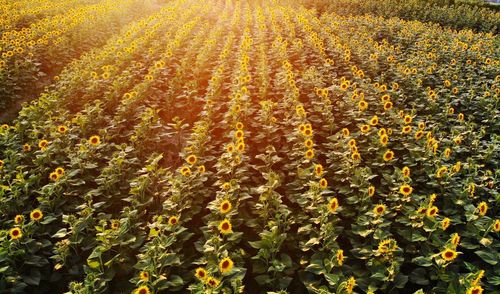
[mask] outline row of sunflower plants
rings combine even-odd
[[[243,229],[244,220],[239,212],[241,203],[250,198],[249,192],[244,185],[249,170],[244,164],[247,160],[245,138],[249,135],[242,122],[250,112],[248,102],[250,98],[250,93],[247,87],[251,80],[250,65],[250,50],[254,41],[250,32],[252,17],[251,10],[236,6],[233,13],[238,16],[241,14],[243,33],[235,57],[234,68],[231,73],[232,85],[228,90],[229,98],[222,122],[227,128],[224,135],[224,152],[219,157],[214,167],[218,171],[213,174],[216,178],[214,185],[220,188],[214,192],[216,197],[205,206],[211,211],[203,218],[207,225],[201,228],[202,236],[196,244],[196,248],[203,256],[193,262],[199,266],[195,271],[198,282],[193,284],[188,288],[195,292],[211,291],[213,289],[238,292],[242,292],[244,288],[243,280],[246,270],[243,259],[244,251],[239,247],[244,233],[239,231]]]
[[[138,284],[137,293],[146,293],[168,289],[175,290],[181,288],[195,277],[189,263],[190,258],[186,246],[186,241],[192,237],[193,233],[188,231],[187,225],[194,222],[193,218],[200,210],[204,203],[205,191],[202,187],[212,173],[206,170],[206,164],[210,162],[210,158],[204,159],[204,154],[210,151],[210,147],[206,146],[210,136],[210,131],[212,127],[213,103],[212,99],[220,89],[223,69],[225,65],[229,50],[234,42],[234,37],[229,36],[226,40],[219,56],[219,64],[213,71],[207,90],[207,94],[204,98],[205,104],[203,110],[204,116],[194,125],[192,132],[181,155],[185,162],[172,176],[168,178],[169,186],[166,192],[167,197],[162,205],[162,213],[154,218],[152,223],[148,225],[150,230],[148,243],[141,247],[141,252],[138,256],[138,263],[134,266],[141,271],[130,281]],[[204,43],[204,48],[213,48],[214,41],[221,37],[222,27],[219,23],[218,27]],[[202,55],[208,55],[212,52],[200,50],[197,59],[201,63]],[[198,276],[203,276],[203,272],[197,269],[194,273]],[[174,281],[169,280],[170,276],[175,277]],[[168,220],[163,218],[168,215]]]

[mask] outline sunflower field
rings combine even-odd
[[[440,6],[445,13],[421,19],[422,10],[403,18],[396,6],[386,5],[376,13],[355,12],[357,6],[340,6],[341,1],[245,0],[152,0],[0,0],[0,163],[0,293],[343,293],[442,293],[465,294],[500,293],[500,195],[498,187],[500,153],[500,41],[495,20],[499,13],[484,7],[462,17],[480,20],[481,26],[448,27],[445,17],[458,17],[458,5]],[[366,7],[375,7],[381,0],[366,0]]]

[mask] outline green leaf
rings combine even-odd
[[[61,229],[56,233],[51,237],[53,238],[62,238],[66,237],[68,233],[66,228],[63,228]]]
[[[431,266],[432,264],[431,259],[427,257],[420,256],[420,257],[413,258],[412,261],[414,263],[417,265],[425,267]]]
[[[38,286],[40,282],[41,278],[41,274],[39,270],[35,268],[32,268],[32,269],[29,276],[23,276],[23,280],[26,284],[36,286]]]
[[[492,253],[485,251],[479,250],[474,252],[484,261],[492,265],[496,265],[498,263],[498,259],[496,255],[493,253]]]

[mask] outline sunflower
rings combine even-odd
[[[378,116],[374,115],[370,120],[370,125],[375,126],[377,125],[379,121]]]
[[[425,122],[422,121],[418,123],[418,127],[420,130],[424,130],[425,128]]]
[[[24,220],[24,216],[22,215],[16,215],[14,218],[14,220],[15,224],[19,224],[23,222]]]
[[[477,208],[479,212],[480,216],[484,216],[487,213],[488,207],[487,203],[483,201],[483,202],[480,203]]]
[[[438,214],[439,210],[436,206],[432,206],[428,208],[426,214],[427,216],[432,218],[436,216]]]
[[[419,140],[423,137],[424,133],[422,130],[420,130],[416,132],[415,135],[415,139],[418,140]]]
[[[220,213],[225,214],[229,212],[231,210],[232,206],[231,202],[227,200],[223,200],[225,201],[222,201],[219,207],[219,209]]]
[[[393,105],[394,104],[390,101],[386,102],[385,102],[383,107],[385,111],[392,109]]]
[[[314,150],[312,149],[308,149],[305,153],[305,158],[308,159],[312,159],[314,156]]]
[[[328,209],[330,213],[333,213],[338,209],[339,205],[338,200],[337,198],[333,198],[329,201],[328,205]]]
[[[308,139],[304,141],[304,144],[306,148],[310,149],[312,148],[314,144],[312,140],[310,139]]]
[[[380,204],[376,205],[373,209],[373,213],[377,216],[379,216],[383,214],[386,210],[386,206],[383,204]]]
[[[191,170],[188,166],[185,166],[181,167],[180,171],[183,176],[190,176],[191,174]]]
[[[222,189],[227,191],[228,190],[231,188],[231,184],[228,182],[226,182],[222,184]]]
[[[453,140],[455,144],[459,145],[462,143],[462,139],[461,136],[456,136]]]
[[[454,260],[457,256],[457,252],[455,250],[447,248],[442,253],[441,251],[441,256],[444,260],[449,262],[450,261]]]
[[[245,150],[245,143],[242,142],[238,143],[238,144],[236,148],[238,151],[238,152],[243,153]]]
[[[413,117],[409,115],[405,115],[404,118],[404,122],[405,124],[409,124],[411,123],[413,118],[411,118]]]
[[[47,148],[48,144],[49,144],[47,140],[41,140],[40,142],[39,140],[38,146],[41,150],[45,150]]]
[[[313,133],[312,129],[309,128],[305,129],[302,133],[303,135],[307,137],[311,137],[313,134]]]
[[[500,220],[498,219],[496,220],[495,221],[493,226],[493,230],[496,232],[500,232]]]
[[[219,225],[218,227],[219,231],[223,234],[227,234],[232,233],[232,225],[231,223],[228,219],[224,219]]]
[[[235,133],[235,138],[240,139],[244,137],[244,131],[242,130],[237,130]]]
[[[356,281],[354,277],[350,277],[347,282],[346,287],[346,291],[348,294],[352,294],[353,292],[353,290],[356,284]]]
[[[393,239],[386,239],[379,242],[377,251],[381,254],[386,254],[391,253],[395,250],[397,249],[397,244],[395,240]]]
[[[444,155],[447,160],[449,158],[451,154],[451,150],[450,148],[446,148],[444,151]]]
[[[402,170],[403,177],[408,178],[410,177],[410,168],[406,166],[404,166]]]
[[[38,221],[42,219],[43,218],[43,214],[41,210],[40,209],[37,209],[33,210],[30,214],[30,218],[35,221]]]
[[[472,287],[467,290],[467,294],[482,294],[483,292],[483,288],[481,286],[477,285]]]
[[[367,124],[363,125],[360,127],[360,129],[362,133],[366,133],[370,131],[370,125],[365,125]]]
[[[198,169],[197,167],[199,173],[202,174],[206,171],[206,169],[204,165],[200,165],[199,167],[198,165]]]
[[[226,148],[226,152],[228,153],[232,153],[234,150],[234,145],[231,143],[227,145]]]
[[[115,220],[114,220],[112,221],[111,222],[111,228],[112,230],[116,230],[119,229],[120,224],[119,221]]]
[[[61,125],[57,127],[58,132],[62,134],[63,134],[67,132],[67,127],[63,125]]]
[[[451,240],[451,244],[455,247],[457,247],[459,245],[460,239],[460,235],[459,237],[458,233],[454,233],[453,235],[452,233]]]
[[[320,176],[323,174],[323,166],[320,164],[316,164],[314,167],[314,169],[315,175],[319,177]]]
[[[342,249],[338,249],[336,254],[337,262],[339,266],[342,266],[343,262],[345,257],[344,258],[344,253]]]
[[[149,273],[145,271],[141,271],[139,275],[140,280],[143,280],[141,281],[147,282],[149,279]]]
[[[195,270],[195,277],[202,281],[204,281],[207,277],[207,271],[203,268],[200,267]]]
[[[178,217],[174,216],[171,216],[168,220],[168,224],[172,226],[176,226],[174,225],[178,224]]]
[[[404,126],[402,130],[402,133],[405,134],[409,134],[411,132],[412,128],[411,126]]]
[[[31,151],[31,147],[30,145],[26,143],[26,144],[23,145],[23,150],[24,152],[28,152]]]
[[[370,197],[374,196],[375,192],[375,187],[373,186],[369,186],[368,189],[368,196]]]
[[[342,134],[344,138],[348,137],[350,134],[350,133],[349,129],[345,128],[342,129]]]
[[[65,171],[64,168],[61,167],[57,167],[55,170],[56,173],[61,176],[64,175]]]
[[[394,152],[390,150],[388,150],[384,153],[383,157],[384,161],[389,161],[393,159],[394,157]]]
[[[388,136],[386,135],[382,135],[381,137],[380,135],[379,141],[382,146],[386,146],[388,142]]]
[[[296,107],[296,114],[300,117],[305,117],[306,115],[306,113],[303,107]]]
[[[455,114],[454,113],[455,111],[453,107],[450,107],[447,112],[448,114],[449,115]]]
[[[356,146],[356,140],[354,139],[350,139],[348,142],[348,146],[352,147],[355,146]]]
[[[390,95],[386,94],[382,96],[381,99],[382,102],[386,102],[390,101]]]
[[[150,292],[149,288],[146,286],[141,286],[135,290],[134,294],[149,294]]]
[[[243,123],[241,122],[237,122],[235,126],[237,130],[242,130],[244,127]]]
[[[457,117],[457,118],[459,121],[463,121],[464,119],[464,114],[463,113],[459,113]]]
[[[477,274],[476,278],[471,282],[472,285],[477,286],[481,280],[484,276],[485,272],[484,270],[480,270]]]
[[[9,233],[11,240],[16,240],[21,238],[22,236],[22,232],[20,228],[16,227],[15,227],[11,229],[10,228]]]
[[[219,269],[222,274],[226,274],[230,272],[232,270],[234,262],[228,257],[225,258],[223,258],[219,263]]]
[[[443,166],[439,168],[436,173],[436,178],[442,178],[444,174],[448,171],[448,168],[445,166]]]
[[[451,222],[449,218],[445,217],[447,218],[444,218],[441,222],[441,227],[443,230],[444,231],[449,227],[450,223]]]
[[[206,280],[206,282],[210,287],[215,288],[219,286],[220,282],[219,280],[213,277],[208,277]]]
[[[49,174],[49,179],[53,181],[57,181],[60,177],[60,176],[57,172],[53,172]]]
[[[322,178],[319,182],[319,184],[320,188],[325,189],[327,188],[328,184],[327,180],[324,178]]]
[[[186,162],[191,165],[193,165],[197,162],[197,158],[196,155],[192,155],[194,154],[190,155],[186,158]]]
[[[351,157],[353,161],[360,161],[361,159],[361,157],[359,153],[357,152],[353,152],[355,153],[352,153]]]
[[[362,111],[366,110],[368,107],[368,103],[366,101],[362,100],[360,102],[359,100],[358,107],[360,111]]]
[[[413,189],[412,187],[407,184],[404,184],[400,186],[399,192],[405,196],[409,196],[412,193]]]

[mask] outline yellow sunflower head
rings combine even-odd
[[[329,212],[331,213],[335,213],[335,212],[338,208],[339,206],[338,199],[334,197],[335,198],[332,198],[329,202],[327,207]]]
[[[207,277],[208,274],[207,271],[203,268],[200,267],[195,270],[195,277],[202,281],[205,281]]]
[[[233,261],[228,257],[224,258],[219,262],[219,269],[222,274],[226,274],[230,272],[232,270],[233,266]]]
[[[219,231],[223,234],[227,234],[232,233],[232,225],[229,219],[224,219],[221,223],[220,221],[219,227],[218,225]]]
[[[98,135],[94,135],[89,138],[89,143],[93,146],[98,146],[101,142],[100,137]]]
[[[222,201],[219,207],[219,209],[220,213],[225,214],[229,212],[231,210],[232,206],[231,202],[227,200],[223,200],[225,201]]]
[[[457,252],[455,250],[448,248],[441,252],[441,256],[444,260],[448,262],[454,260],[457,256]]]
[[[17,240],[21,238],[22,236],[22,230],[20,228],[16,227],[15,227],[11,229],[10,228],[9,233],[11,240]]]
[[[379,216],[383,214],[386,210],[386,206],[383,204],[380,204],[376,205],[373,209],[373,213],[377,216]]]
[[[35,221],[38,221],[42,219],[43,218],[43,214],[41,210],[40,209],[37,209],[33,210],[30,214],[30,218]]]

